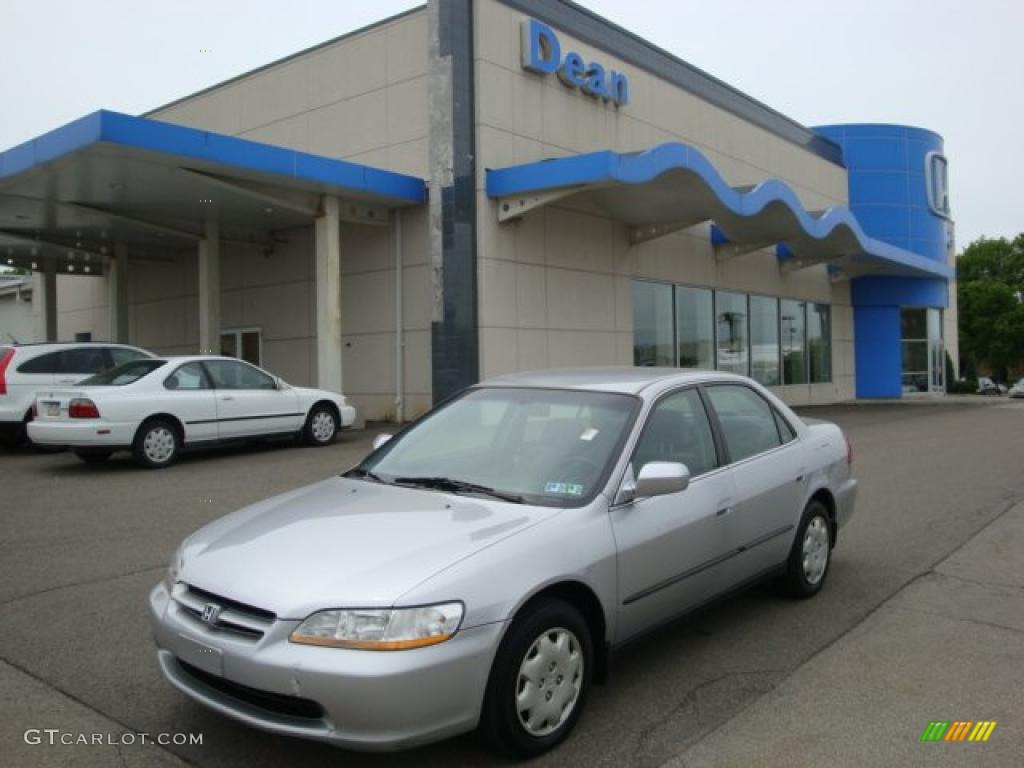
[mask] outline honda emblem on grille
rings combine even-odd
[[[214,603],[208,603],[203,607],[202,617],[202,621],[210,625],[215,625],[222,609],[221,606]]]

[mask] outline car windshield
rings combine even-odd
[[[575,506],[590,500],[603,485],[639,408],[639,399],[629,395],[581,391],[494,387],[473,389],[429,415],[382,446],[348,476],[362,476],[382,482],[433,488],[444,491],[476,493],[549,506]]]
[[[80,386],[123,386],[137,381],[165,364],[164,360],[146,359],[138,359],[103,371],[79,382]]]

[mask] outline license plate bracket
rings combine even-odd
[[[45,412],[48,417],[55,417],[59,416],[60,412],[60,402],[44,401],[43,405],[45,406]]]
[[[221,650],[208,644],[194,639],[184,634],[179,634],[178,655],[181,660],[204,671],[223,678],[223,654]]]

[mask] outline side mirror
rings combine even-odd
[[[688,487],[691,476],[689,471],[685,464],[674,462],[649,462],[642,467],[636,481],[634,497],[639,498],[657,496],[680,492]]]
[[[381,433],[376,436],[373,441],[372,446],[373,450],[377,450],[391,439],[393,435],[386,433]]]

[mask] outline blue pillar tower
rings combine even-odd
[[[848,174],[850,208],[868,235],[939,262],[949,263],[953,247],[953,226],[950,213],[946,166],[942,136],[922,128],[882,124],[848,124],[817,127],[816,131],[841,146]],[[859,398],[900,397],[902,393],[903,353],[901,322],[901,310],[906,307],[943,309],[948,306],[948,282],[941,278],[866,276],[853,279],[851,293],[854,310],[856,393]]]

